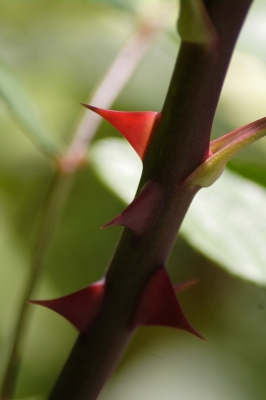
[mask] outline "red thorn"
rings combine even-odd
[[[104,296],[104,288],[105,284],[103,279],[83,289],[76,292],[60,298],[49,300],[28,301],[30,303],[40,305],[48,308],[56,312],[65,318],[77,328],[82,333],[88,330],[100,310]]]
[[[176,297],[175,292],[166,269],[162,267],[152,274],[141,294],[134,318],[133,325],[136,326],[146,326],[152,325],[172,327],[185,330],[204,340],[204,339],[191,325],[186,318],[182,310]]]
[[[157,116],[160,113],[154,112],[124,112],[111,110],[107,110],[92,106],[80,103],[85,107],[93,111],[101,116],[110,123],[125,137],[135,150],[142,160],[144,155],[152,130],[153,125]]]
[[[143,188],[139,194],[127,208],[123,212],[107,223],[102,227],[124,226],[130,229],[135,233],[138,238],[142,237],[149,228],[154,219],[156,213],[160,204],[162,197],[163,190],[159,183],[154,181],[149,181]]]

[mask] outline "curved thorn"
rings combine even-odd
[[[155,217],[155,215],[159,208],[163,193],[163,189],[159,183],[154,181],[151,181],[146,184],[138,195],[128,207],[120,214],[113,219],[102,226],[102,228],[110,227],[115,226],[124,226],[132,230],[138,238],[142,237],[150,227]]]
[[[65,318],[77,328],[82,333],[86,332],[92,324],[96,317],[99,311],[103,301],[105,283],[103,279],[81,290],[60,298],[48,300],[30,300],[29,303],[40,305],[50,309],[56,312]]]
[[[115,127],[128,141],[130,143],[141,159],[143,159],[150,137],[153,127],[155,121],[157,117],[161,113],[148,111],[146,112],[128,112],[111,110],[107,110],[82,103],[81,104],[85,107],[101,116]]]
[[[183,312],[176,297],[174,289],[167,272],[164,267],[160,267],[157,271],[153,273],[143,290],[140,297],[133,321],[133,326],[140,326],[155,325],[171,327],[185,330],[195,335],[201,339],[205,340],[192,326],[188,321]]]

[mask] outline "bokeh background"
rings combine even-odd
[[[206,339],[206,344],[184,332],[163,328],[143,328],[139,329],[114,375],[100,396],[100,400],[261,400],[266,398],[266,244],[266,142],[261,139],[229,163],[228,172],[220,185],[204,191],[185,222],[182,235],[178,239],[168,264],[168,269],[174,282],[197,278],[198,284],[180,296],[180,301],[189,319]],[[138,28],[140,20],[148,19],[157,7],[174,7],[147,54],[111,108],[127,110],[161,110],[180,43],[176,30],[178,3],[174,0],[103,1],[59,0],[0,0],[0,60],[12,73],[27,93],[48,129],[56,139],[67,144],[75,131],[80,115],[84,112],[79,103],[87,100],[130,35]],[[130,194],[121,189],[125,178],[121,172],[120,186],[108,180],[106,156],[101,162],[101,139],[120,137],[107,123],[102,123],[93,141],[98,152],[92,150],[91,164],[76,173],[74,183],[59,222],[45,266],[34,291],[35,298],[43,299],[61,296],[80,289],[101,278],[110,260],[120,234],[120,228],[99,230],[100,226],[121,211]],[[50,180],[54,172],[52,164],[31,142],[4,102],[0,101],[0,380],[3,376],[15,316],[29,269],[40,212]],[[266,115],[266,6],[264,0],[255,0],[240,36],[230,67],[213,127],[213,138]],[[44,400],[51,389],[77,336],[75,329],[61,317],[48,310],[32,306],[31,319],[25,341],[23,360],[15,399]]]

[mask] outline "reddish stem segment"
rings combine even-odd
[[[132,322],[140,296],[150,277],[161,265],[165,265],[183,219],[192,200],[199,188],[196,187],[184,190],[183,181],[208,157],[210,133],[213,119],[221,89],[236,39],[252,0],[206,0],[205,5],[219,37],[219,47],[213,51],[199,44],[182,43],[177,62],[160,119],[156,121],[155,128],[144,158],[144,169],[139,188],[149,181],[158,181],[163,189],[163,195],[152,226],[141,239],[137,239],[130,229],[125,228],[116,252],[106,275],[105,298],[99,315],[88,333],[79,337],[59,378],[49,400],[92,400],[96,399],[102,387],[119,360],[134,331]]]

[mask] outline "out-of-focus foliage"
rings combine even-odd
[[[185,333],[163,328],[139,329],[116,375],[101,396],[101,400],[148,399],[187,399],[234,400],[265,399],[265,354],[266,294],[264,288],[237,279],[218,268],[204,257],[205,250],[197,253],[179,238],[167,267],[175,282],[198,277],[199,284],[180,296],[183,306],[194,325],[207,339],[206,345]],[[153,8],[155,1],[98,1],[0,0],[0,60],[10,67],[28,90],[28,94],[48,127],[55,132],[56,140],[67,143],[74,131],[81,108],[79,103],[85,101],[101,78],[122,45],[138,23],[138,12],[144,13]],[[17,125],[5,104],[0,102],[0,275],[0,379],[3,373],[8,344],[18,303],[29,268],[39,214],[53,170],[52,164],[32,144]],[[75,291],[102,277],[114,250],[120,229],[98,230],[101,225],[121,211],[124,205],[103,183],[93,168],[88,167],[79,172],[60,221],[46,265],[35,292],[35,298],[52,298]],[[214,123],[213,136],[217,137],[266,114],[263,104],[266,96],[265,34],[261,35],[266,17],[265,2],[256,0],[239,41],[238,52],[234,56]],[[76,337],[75,329],[61,318],[48,310],[32,306],[32,318],[27,337],[24,358],[16,397],[40,400],[45,398],[62,366]],[[128,110],[161,110],[178,49],[174,23],[158,36],[151,50],[112,108]],[[230,168],[264,187],[266,183],[266,144],[263,140],[246,150],[230,163]],[[109,125],[103,122],[95,140],[118,135]],[[263,224],[262,206],[252,210]],[[235,222],[227,219],[227,233],[234,229]]]
[[[28,97],[24,88],[20,85],[20,81],[14,77],[15,75],[6,65],[0,64],[0,96],[11,112],[14,118],[22,128],[26,135],[29,135],[31,140],[38,148],[48,156],[56,156],[60,151],[60,147],[55,143],[53,135],[45,126],[44,122],[39,116],[37,111]]]
[[[233,173],[227,170],[212,188],[204,189],[197,195],[192,204],[181,229],[180,234],[199,251],[232,273],[240,277],[262,285],[266,285],[266,253],[264,246],[266,239],[265,223],[266,219],[266,191],[263,187]],[[138,157],[123,139],[113,138],[108,138],[96,142],[92,147],[92,165],[103,181],[123,200],[128,203],[133,199],[139,180],[142,168]]]

